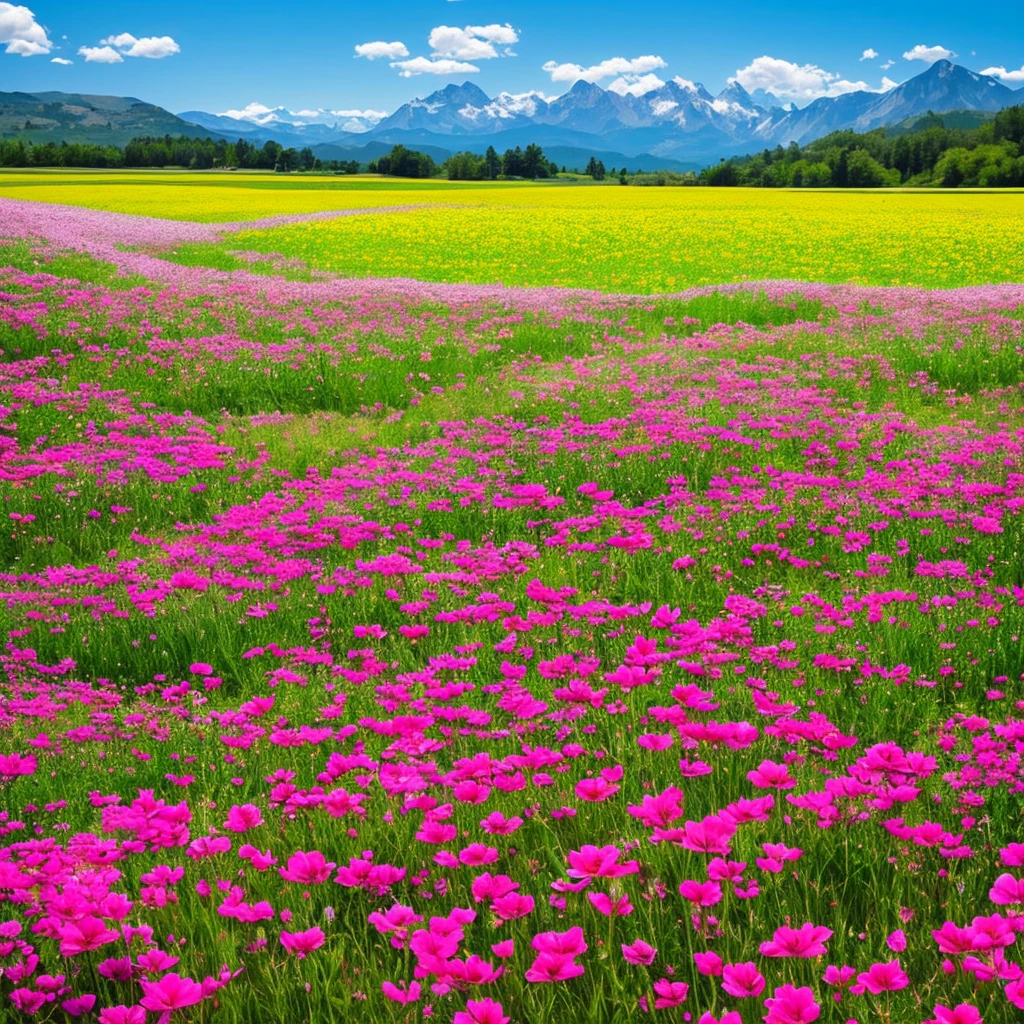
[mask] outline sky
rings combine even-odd
[[[389,0],[369,4],[340,0],[315,0],[282,7],[279,1],[155,0],[33,0],[25,6],[0,1],[0,91],[61,91],[134,96],[176,112],[196,109],[215,113],[283,107],[290,111],[389,112],[448,83],[472,80],[491,97],[500,92],[559,95],[581,78],[622,91],[637,91],[677,76],[719,92],[732,77],[751,90],[759,86],[796,105],[857,88],[881,90],[923,71],[931,61],[945,56],[974,70],[997,74],[1010,88],[1024,87],[1024,22],[1018,2],[992,1],[980,19],[973,5],[936,0],[929,4],[793,2],[709,4],[636,4],[613,0]]]

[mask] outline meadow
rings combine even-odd
[[[351,277],[396,277],[451,283],[499,283],[512,286],[555,286],[650,295],[694,286],[769,279],[941,288],[1024,280],[1024,192],[890,192],[636,187],[530,183],[419,182],[365,178],[135,172],[66,171],[0,173],[0,196],[206,224],[232,223],[224,238],[185,245],[169,257],[188,265],[245,270],[255,256],[290,261],[290,274],[325,272]],[[370,211],[385,207],[397,212],[325,222],[318,220],[237,231],[248,221],[337,210]]]
[[[1014,222],[1020,196],[851,196],[608,188],[325,188],[114,183],[97,190],[53,176],[53,184],[0,184],[0,629],[0,1017],[95,1024],[237,1024],[248,1021],[479,1024],[691,1022],[698,1024],[1011,1024],[1024,1014],[1024,802],[1024,283]],[[374,206],[401,209],[241,229],[242,222]],[[168,217],[162,190],[178,189],[195,216]],[[901,239],[901,262],[882,267],[878,238]],[[354,278],[346,261],[359,250],[371,257]],[[684,238],[694,239],[693,267],[680,267]]]

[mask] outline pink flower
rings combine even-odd
[[[264,824],[260,808],[253,804],[233,805],[229,810],[226,821],[222,824],[224,828],[233,832],[240,833]]]
[[[744,1024],[738,1011],[727,1011],[720,1019],[709,1012],[705,1012],[698,1020],[698,1024]]]
[[[489,998],[481,1000],[468,1000],[466,1010],[455,1013],[452,1024],[509,1024],[510,1017],[503,1016],[503,1009],[501,1004]]]
[[[69,922],[58,929],[60,940],[60,955],[65,956],[74,956],[84,952],[98,949],[102,946],[121,939],[120,932],[108,928],[101,919],[87,915],[76,922]]]
[[[657,955],[657,949],[639,939],[628,945],[621,945],[622,956],[628,963],[647,966],[652,964]]]
[[[747,779],[759,788],[789,789],[795,786],[797,780],[790,775],[786,766],[766,759],[758,767],[747,774]]]
[[[905,951],[907,947],[907,941],[905,933],[902,929],[897,929],[886,938],[886,945],[894,952],[901,953]]]
[[[875,963],[865,972],[858,974],[858,983],[873,994],[890,991],[898,991],[910,985],[910,979],[902,969],[898,960],[886,963]]]
[[[654,1009],[665,1009],[680,1006],[687,998],[689,987],[687,983],[681,982],[675,982],[663,977],[654,983],[653,987],[655,998]]]
[[[210,664],[202,662],[195,662],[190,665],[190,672],[197,675],[204,676],[210,676],[213,672],[213,668]]]
[[[301,959],[307,954],[323,946],[325,939],[325,934],[320,928],[314,927],[308,930],[294,933],[282,930],[280,937],[280,941],[288,953],[296,955]]]
[[[1019,880],[1007,872],[999,875],[989,893],[990,900],[997,905],[1019,905],[1024,903],[1024,879]]]
[[[497,958],[504,959],[512,957],[515,951],[515,947],[514,940],[510,939],[491,945],[491,950]]]
[[[26,1015],[32,1015],[39,1011],[47,1000],[46,993],[27,988],[17,988],[9,993],[9,997],[16,1008]]]
[[[688,880],[681,883],[679,890],[681,895],[687,900],[700,907],[709,907],[718,904],[722,899],[722,888],[718,882],[710,881],[702,883]]]
[[[64,1000],[61,1004],[61,1008],[70,1016],[75,1017],[80,1017],[91,1011],[96,1001],[95,995],[91,994],[86,994],[81,996]]]
[[[714,977],[721,976],[723,968],[723,960],[718,954],[711,951],[693,953],[693,957],[699,974],[709,977]]]
[[[723,967],[721,988],[728,994],[737,998],[756,997],[765,989],[766,980],[753,962],[745,962],[733,965],[729,963]]]
[[[105,1008],[99,1011],[98,1024],[146,1024],[146,1010],[141,1006],[126,1006],[122,1004],[114,1007]]]
[[[541,953],[536,958],[531,966],[525,973],[526,981],[533,983],[540,983],[564,981],[582,975],[584,971],[584,967],[574,961],[572,956],[548,953]]]
[[[507,921],[524,917],[533,912],[535,905],[535,899],[531,896],[514,892],[495,899],[491,905],[491,909],[499,919]]]
[[[406,1004],[418,1001],[421,995],[421,986],[419,982],[415,981],[411,982],[407,988],[397,986],[391,982],[385,981],[381,986],[383,994],[390,1000],[397,1002],[401,1004]]]
[[[628,895],[624,894],[615,898],[604,893],[598,892],[588,892],[587,897],[590,903],[602,914],[606,916],[626,916],[632,913],[634,908],[629,899]]]
[[[562,933],[551,931],[536,934],[531,942],[531,947],[538,952],[573,957],[581,955],[588,950],[588,946],[584,939],[582,928],[575,926]]]
[[[612,784],[599,776],[594,778],[583,779],[578,782],[575,788],[576,797],[589,802],[602,802],[612,797],[622,788]]]
[[[962,1003],[951,1009],[939,1004],[934,1007],[935,1018],[924,1023],[926,1024],[982,1024],[983,1019],[978,1009],[970,1004]]]
[[[196,1004],[203,998],[202,987],[190,978],[180,976],[172,971],[158,981],[151,981],[144,978],[138,979],[145,996],[139,1001],[144,1008],[157,1012],[172,1011]]]
[[[797,988],[789,984],[776,988],[772,997],[764,1001],[769,1013],[764,1017],[765,1024],[810,1024],[820,1016],[821,1008],[815,1001],[813,990],[808,987]]]
[[[623,851],[613,845],[599,847],[592,845],[583,845],[579,851],[571,851],[568,856],[569,868],[567,874],[571,877],[582,879],[600,877],[615,878],[638,872],[639,868],[637,861],[629,861],[622,864],[618,863]]]
[[[288,859],[286,868],[279,868],[278,872],[283,879],[305,885],[322,883],[328,880],[331,872],[336,865],[332,862],[327,862],[322,853],[315,851],[309,853],[299,850]]]
[[[796,929],[786,926],[777,929],[772,939],[761,944],[760,951],[762,955],[770,957],[791,957],[808,958],[824,955],[827,951],[824,944],[833,934],[831,930],[822,926],[816,926],[809,922]]]

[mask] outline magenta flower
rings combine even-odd
[[[260,809],[251,803],[243,805],[233,805],[229,811],[223,827],[229,831],[240,833],[259,826],[264,823]]]
[[[989,893],[990,900],[997,905],[1012,906],[1024,904],[1024,879],[1017,879],[1009,873],[1004,873],[998,876]]]
[[[584,967],[576,963],[572,956],[563,954],[540,953],[525,973],[526,981],[533,983],[541,983],[565,981],[584,974]]]
[[[983,1020],[981,1013],[975,1006],[962,1002],[952,1009],[940,1004],[934,1006],[935,1017],[923,1024],[982,1024]]]
[[[721,902],[723,895],[721,885],[716,881],[700,882],[687,880],[680,884],[679,890],[682,897],[700,908],[713,906]]]
[[[571,877],[580,879],[601,877],[606,878],[615,878],[635,873],[639,870],[639,864],[634,860],[620,864],[619,859],[622,855],[622,851],[614,845],[599,847],[591,845],[583,845],[579,851],[571,851],[568,856],[569,868],[567,874]]]
[[[654,1009],[661,1009],[673,1008],[681,1005],[687,998],[689,987],[688,983],[671,981],[665,977],[655,982],[653,986],[655,997]]]
[[[786,766],[769,760],[763,760],[759,767],[747,773],[747,779],[759,788],[787,789],[796,786],[797,780],[790,775]]]
[[[501,1004],[489,998],[481,1000],[468,1000],[465,1011],[457,1011],[453,1018],[452,1024],[509,1024],[510,1018],[503,1015],[503,1009]]]
[[[123,1005],[105,1008],[99,1011],[98,1020],[99,1024],[146,1024],[146,1009],[141,1006],[127,1006]]]
[[[630,964],[646,966],[652,964],[657,955],[657,949],[645,942],[639,939],[628,945],[624,944],[621,947],[623,958]]]
[[[866,990],[876,995],[885,992],[898,991],[910,985],[910,979],[902,969],[898,960],[885,963],[874,963],[866,972],[858,973],[858,983]]]
[[[203,997],[202,986],[189,978],[179,976],[176,972],[172,972],[157,981],[151,981],[144,978],[138,979],[144,994],[140,1002],[144,1008],[157,1012],[172,1011],[184,1008],[200,1002]]]
[[[322,930],[317,926],[301,932],[290,932],[282,930],[280,937],[280,942],[290,954],[296,955],[300,959],[304,958],[307,954],[323,946],[326,937]]]
[[[419,982],[413,981],[406,987],[400,987],[389,981],[384,981],[381,986],[383,994],[390,1000],[402,1004],[412,1003],[418,1001],[421,995],[421,986]]]
[[[285,880],[305,885],[316,884],[326,882],[335,866],[335,862],[328,862],[320,851],[315,851],[307,853],[300,850],[289,857],[286,867],[277,869],[279,874]]]
[[[759,948],[762,955],[770,957],[787,957],[810,958],[823,955],[827,952],[825,943],[833,934],[831,930],[822,926],[816,926],[809,922],[796,929],[786,926],[777,929],[772,939],[761,944]]]
[[[632,913],[634,909],[626,893],[616,897],[600,892],[588,892],[587,897],[590,903],[603,915],[611,917],[616,916],[626,916]]]
[[[692,955],[699,974],[709,977],[716,977],[722,975],[723,965],[723,960],[718,954],[711,951],[697,952]]]
[[[72,956],[98,949],[104,945],[118,940],[122,937],[118,931],[108,928],[102,920],[93,916],[86,916],[76,921],[62,925],[58,930],[61,956]]]
[[[788,983],[775,989],[773,996],[764,1001],[769,1013],[764,1017],[765,1024],[810,1024],[820,1016],[821,1007],[816,1003],[813,990],[808,987],[796,988]]]
[[[722,970],[722,979],[721,987],[726,993],[737,998],[756,997],[765,989],[766,980],[752,961],[736,964],[725,964]]]

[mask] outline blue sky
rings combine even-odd
[[[374,3],[308,2],[289,5],[256,0],[244,4],[190,0],[139,3],[122,0],[30,0],[26,7],[0,1],[0,90],[59,90],[137,96],[173,110],[237,111],[252,103],[295,110],[393,110],[406,100],[452,82],[475,81],[486,93],[540,91],[550,96],[565,91],[578,76],[620,88],[644,88],[644,75],[700,81],[716,93],[739,71],[742,84],[764,86],[799,104],[865,83],[874,90],[912,76],[945,51],[973,70],[1007,69],[1006,85],[1024,86],[1024,21],[1018,3],[996,1],[986,5],[983,19],[971,4],[935,2],[928,5],[863,2],[839,5],[820,2],[693,4],[638,4],[612,0],[514,0],[394,0]],[[369,49],[357,57],[355,47],[373,43],[393,44]],[[923,60],[905,59],[917,46],[925,50]]]

